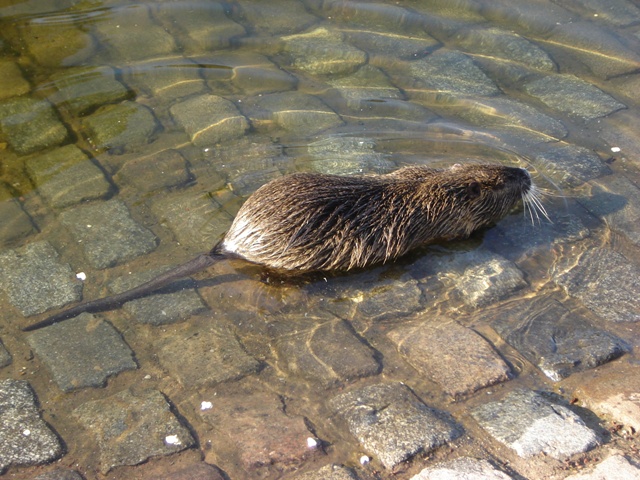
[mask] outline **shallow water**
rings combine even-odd
[[[592,422],[607,430],[612,422],[633,429],[633,423],[597,408],[592,392],[597,378],[637,378],[640,246],[640,109],[640,7],[632,1],[502,2],[480,0],[371,2],[304,0],[205,2],[0,1],[0,299],[0,338],[11,359],[0,371],[0,379],[27,379],[38,397],[44,418],[67,446],[60,465],[71,466],[88,478],[154,478],[206,460],[232,478],[288,478],[333,462],[353,467],[360,478],[409,478],[426,466],[462,455],[485,458],[525,478],[561,478],[578,460],[524,459],[486,436],[468,412],[491,396],[523,387],[554,393],[587,409]],[[549,219],[521,209],[467,241],[428,247],[395,263],[349,274],[282,279],[235,261],[222,262],[198,276],[190,298],[157,299],[102,313],[133,352],[135,366],[89,385],[82,374],[61,382],[42,344],[19,330],[78,297],[79,285],[72,273],[85,272],[81,296],[87,300],[107,295],[116,280],[182,262],[210,248],[226,230],[243,201],[264,182],[298,170],[350,174],[384,173],[409,164],[449,165],[468,161],[487,161],[527,167],[542,192]],[[357,442],[327,400],[350,388],[402,380],[428,405],[448,412],[465,428],[462,440],[388,469],[375,458],[369,466],[359,465],[360,455],[371,452]],[[105,459],[106,448],[74,410],[94,400],[108,399],[130,388],[160,390],[196,439],[193,446],[180,452],[158,450],[141,466],[125,466],[145,460]],[[480,380],[461,384],[429,371],[436,363],[470,375],[477,364],[456,348],[423,366],[403,340],[416,322],[430,332],[429,343],[451,341],[436,325],[452,320],[481,340],[509,372],[490,381],[489,367],[474,373]],[[298,419],[305,434],[323,440],[322,450],[288,448],[271,457],[260,450],[280,447],[274,426]],[[39,273],[11,276],[30,246],[46,241],[56,253]],[[244,399],[257,418],[272,418],[252,431],[232,408]],[[58,281],[66,290],[37,291],[35,282],[70,264]],[[585,458],[603,457],[610,447],[628,448],[623,437],[603,434],[603,444]],[[18,465],[8,467],[7,478],[29,478],[53,468]],[[630,395],[638,381],[612,380],[610,394]],[[200,401],[221,399],[214,416],[200,412]],[[87,352],[78,346],[77,363]]]

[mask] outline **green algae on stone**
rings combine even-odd
[[[546,76],[532,81],[524,85],[524,91],[553,109],[561,112],[587,120],[591,120],[608,115],[622,109],[626,108],[626,106],[593,85],[575,76],[563,74]]]
[[[193,97],[173,105],[170,109],[171,114],[178,124],[182,126],[190,137],[192,142],[198,146],[210,146],[222,141],[234,139],[243,136],[249,125],[247,119],[241,114],[233,103],[219,96],[207,94]]]
[[[68,131],[58,118],[56,111],[48,101],[25,97],[17,97],[0,102],[0,139],[4,139],[14,151],[22,155],[45,149],[62,143],[68,138]]]
[[[85,136],[97,150],[108,150],[114,153],[134,150],[152,141],[154,134],[158,128],[157,120],[149,108],[131,101],[126,101],[120,104],[104,106],[91,115],[84,118],[82,123]]]
[[[29,92],[31,88],[29,83],[25,78],[17,63],[8,59],[0,59],[0,100],[3,100],[7,98],[19,96]]]
[[[41,195],[49,206],[56,208],[63,208],[86,201],[106,197],[113,189],[101,170],[75,145],[67,145],[42,154],[28,158],[25,163],[27,172]]]
[[[67,110],[74,115],[84,115],[104,105],[119,102],[134,96],[132,92],[115,78],[115,71],[109,67],[80,67],[65,70],[52,76],[51,79],[57,91],[49,98],[58,108]]]

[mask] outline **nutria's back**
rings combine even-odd
[[[230,254],[271,268],[300,271],[319,270],[347,270],[394,259],[418,246],[442,240],[466,238],[475,230],[492,224],[509,212],[533,186],[527,170],[499,165],[465,164],[443,169],[415,166],[407,167],[386,175],[348,177],[310,173],[302,173],[286,176],[265,185],[255,192],[241,208],[228,233],[215,249],[216,253]]]

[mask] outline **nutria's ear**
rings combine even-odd
[[[471,182],[467,187],[467,193],[470,198],[476,198],[480,196],[481,192],[481,187],[479,182]]]

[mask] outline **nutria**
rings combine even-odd
[[[99,300],[83,303],[29,326],[24,330],[34,330],[86,312],[94,312],[109,309],[150,293],[173,281],[195,273],[226,257],[235,257],[273,269],[299,272],[355,269],[394,260],[416,247],[435,242],[466,238],[475,230],[491,225],[509,212],[521,199],[544,212],[537,198],[530,175],[525,169],[489,164],[457,164],[448,168],[439,169],[423,166],[409,166],[385,175],[357,176],[342,176],[312,173],[297,173],[274,180],[261,187],[244,203],[226,235],[212,250],[129,291]]]

